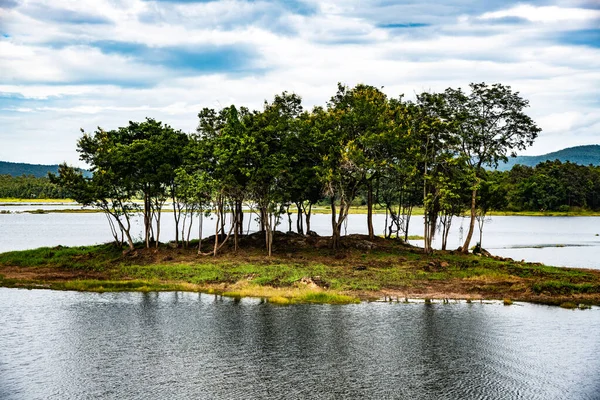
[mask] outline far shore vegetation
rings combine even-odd
[[[34,214],[59,213],[103,213],[103,210],[89,207],[84,207],[70,199],[38,199],[34,200],[28,199],[0,199],[0,213],[11,213],[1,208],[3,206],[17,206],[25,204],[36,205],[57,204],[76,207],[76,208],[44,209],[31,209],[24,211],[15,211]],[[600,210],[591,210],[574,207],[566,211],[500,211],[492,210],[488,211],[486,217],[503,216],[554,216],[558,217],[575,216],[600,216]],[[366,205],[358,205],[349,207],[348,215],[367,215],[368,211]],[[321,206],[315,205],[310,212],[313,214],[330,214],[330,206],[326,205]],[[376,206],[372,210],[372,214],[382,215],[386,215],[386,209]],[[425,215],[423,207],[415,207],[412,212],[412,215],[419,216]],[[172,213],[172,210],[167,203],[161,210],[162,213]],[[254,209],[244,207],[242,212],[250,212]],[[297,209],[292,206],[292,212],[297,213]],[[214,210],[206,210],[210,212],[214,212]]]
[[[241,237],[237,251],[228,243],[216,257],[198,257],[195,241],[189,248],[179,248],[171,243],[148,249],[141,243],[136,244],[133,250],[113,244],[78,247],[58,247],[0,253],[0,286],[9,287],[106,292],[117,291],[194,291],[236,297],[260,297],[277,304],[322,303],[344,304],[367,300],[380,300],[402,302],[417,298],[445,301],[460,299],[470,301],[488,300],[523,301],[546,304],[600,305],[600,271],[592,270],[554,267],[479,254],[464,254],[454,251],[436,251],[431,254],[423,254],[422,249],[405,244],[400,240],[377,237],[370,239],[365,235],[342,236],[339,250],[329,249],[330,237],[305,236],[294,233],[275,232],[272,257],[266,256],[263,250],[264,236],[261,232]],[[213,244],[205,240],[206,251]]]

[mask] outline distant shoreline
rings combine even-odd
[[[595,217],[600,216],[600,211],[579,210],[566,212],[560,211],[522,211],[518,212],[504,211],[491,211],[486,215],[490,217],[499,216],[551,216],[564,217],[591,216]],[[0,211],[4,207],[29,205],[33,206],[62,205],[80,205],[73,200],[69,199],[4,199],[0,198]],[[43,210],[43,213],[88,213],[103,212],[99,209],[85,208],[87,209],[78,208],[80,209],[55,209]],[[349,214],[358,215],[367,214],[367,206],[352,206],[349,210]],[[326,206],[313,206],[312,211],[313,214],[330,214],[330,208]],[[372,213],[386,215],[386,209],[375,207]],[[417,207],[413,210],[412,215],[423,216],[423,209]],[[161,212],[173,212],[169,207],[165,206]],[[34,213],[38,213],[36,209],[23,212]],[[243,211],[250,212],[249,208]],[[295,216],[296,209],[293,213]]]

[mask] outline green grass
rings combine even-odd
[[[10,198],[0,198],[0,203],[35,203],[33,204],[42,203],[75,203],[75,201],[70,199],[32,199]]]
[[[357,294],[367,299],[374,293],[385,289],[405,293],[458,293],[470,298],[472,294],[501,300],[505,298],[558,303],[576,296],[579,303],[600,304],[600,275],[596,271],[554,267],[459,254],[451,252],[437,252],[430,256],[396,241],[376,239],[384,247],[369,251],[347,249],[340,253],[334,253],[328,249],[295,249],[290,257],[283,248],[272,257],[266,257],[261,249],[242,249],[237,255],[229,251],[216,258],[197,256],[194,250],[174,249],[163,247],[158,250],[138,247],[135,251],[127,253],[111,244],[95,246],[39,248],[34,250],[16,251],[0,254],[0,273],[14,273],[14,267],[25,267],[28,278],[0,277],[0,286],[41,287],[66,290],[119,291],[184,290],[205,291],[234,296],[258,296],[278,304],[297,303],[334,303],[355,302]],[[320,287],[302,284],[302,278],[312,277]]]
[[[562,281],[548,281],[536,283],[532,286],[533,291],[538,294],[563,295],[581,294],[592,293],[596,293],[600,291],[600,285],[591,283],[574,283]]]
[[[16,251],[0,253],[0,265],[6,265],[28,267],[34,267],[49,266],[68,269],[95,270],[102,270],[109,264],[122,256],[122,250],[111,244],[92,246],[68,247],[62,246],[50,247],[46,247],[30,250]]]
[[[296,302],[305,303],[317,303],[338,304],[342,304],[359,303],[360,301],[356,298],[348,296],[323,292],[319,292],[317,293],[308,293],[298,298]]]

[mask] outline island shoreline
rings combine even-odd
[[[274,255],[267,258],[262,246],[260,233],[240,238],[240,248],[236,254],[231,245],[215,257],[197,255],[196,249],[177,248],[173,243],[161,245],[157,248],[145,249],[141,244],[132,251],[109,244],[93,246],[41,248],[0,254],[0,286],[6,287],[103,292],[124,291],[189,291],[237,297],[259,297],[278,304],[309,303],[337,303],[341,304],[380,300],[401,302],[412,299],[447,301],[462,300],[468,301],[499,300],[509,303],[516,301],[562,306],[600,305],[600,270],[554,267],[491,256],[465,255],[455,251],[436,251],[430,255],[423,254],[421,249],[396,240],[378,238],[370,239],[364,235],[350,235],[343,238],[343,248],[337,252],[328,248],[329,237],[308,237],[277,232]]]

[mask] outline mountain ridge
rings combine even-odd
[[[498,166],[497,170],[503,171],[510,170],[513,166],[518,164],[533,167],[542,162],[558,160],[564,163],[568,161],[575,164],[600,166],[600,145],[581,145],[579,146],[569,147],[553,152],[536,156],[518,156],[513,158],[509,158],[508,162],[502,163]]]
[[[23,175],[32,175],[36,177],[46,177],[49,172],[58,173],[58,164],[49,165],[41,164],[33,164],[16,162],[0,161],[0,175],[22,176]]]

